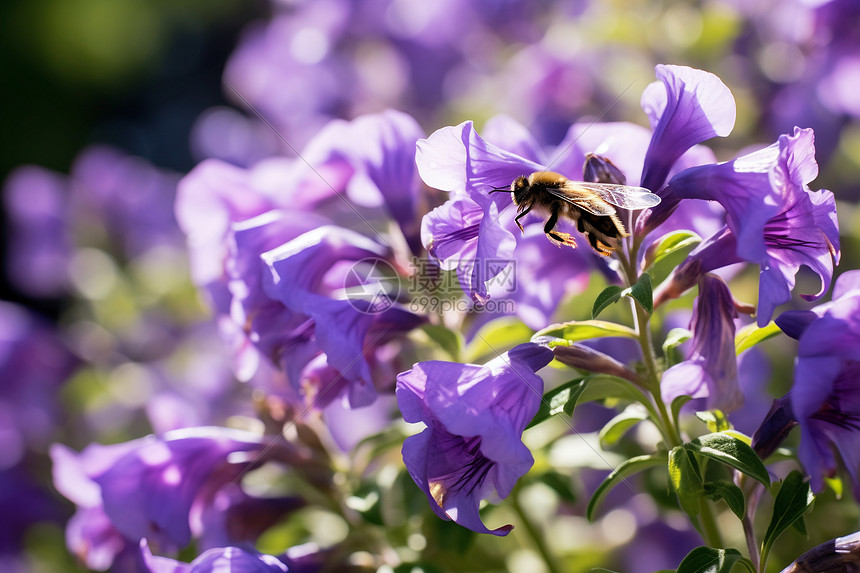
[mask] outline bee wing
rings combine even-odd
[[[615,209],[599,196],[589,189],[580,187],[580,182],[568,182],[562,187],[557,188],[549,187],[545,188],[545,190],[556,197],[592,214],[600,216],[609,216],[615,214]]]
[[[616,206],[631,210],[638,210],[653,207],[661,202],[661,197],[641,187],[605,183],[575,182],[569,181],[565,188],[571,187],[579,189],[581,194],[591,192],[604,201]]]

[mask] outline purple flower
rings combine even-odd
[[[470,122],[437,131],[427,139],[419,141],[416,159],[420,174],[428,185],[451,193],[451,198],[423,218],[421,238],[430,255],[437,260],[443,270],[456,270],[461,286],[475,303],[485,303],[491,295],[511,299],[516,303],[517,313],[530,327],[539,328],[548,322],[562,295],[584,286],[588,272],[595,264],[596,256],[587,251],[559,251],[547,241],[536,218],[525,219],[526,235],[521,235],[514,223],[510,194],[487,194],[492,188],[508,184],[520,175],[542,170],[550,161],[550,155],[544,152],[523,127],[505,116],[497,116],[486,123],[487,140],[480,137]],[[516,288],[492,289],[503,273],[516,272]],[[563,144],[558,147],[582,157],[576,170],[581,174],[584,152]],[[540,261],[553,260],[551,267],[541,267]],[[560,280],[554,273],[566,277]]]
[[[514,526],[506,525],[490,531],[484,524],[478,512],[480,500],[506,498],[519,478],[533,465],[533,458],[521,439],[522,432],[537,411],[542,397],[543,380],[534,373],[550,362],[553,356],[548,348],[526,342],[484,365],[461,364],[437,361],[422,362],[398,376],[396,392],[400,409],[406,422],[423,422],[427,426],[424,431],[405,440],[403,447],[404,462],[412,478],[425,494],[433,510],[440,518],[453,521],[476,532],[506,535]]]
[[[310,162],[326,165],[330,169],[339,162],[343,163],[349,177],[344,190],[346,197],[356,206],[382,210],[396,222],[413,253],[417,254],[420,249],[418,207],[421,188],[415,161],[415,143],[426,135],[414,118],[404,113],[388,109],[384,113],[361,116],[350,122],[339,120],[333,121],[314,139]],[[374,229],[361,228],[371,236],[377,234]]]
[[[247,573],[316,573],[330,569],[337,549],[320,549],[312,543],[295,546],[276,556],[263,554],[251,548],[231,546],[224,546],[212,548],[203,552],[190,563],[183,563],[170,558],[152,554],[148,541],[144,539],[140,543],[135,565],[141,573],[214,573],[224,571]],[[362,567],[338,563],[338,571],[359,573]]]
[[[254,551],[232,546],[213,548],[202,553],[190,563],[182,563],[170,558],[153,555],[145,539],[140,544],[141,569],[145,573],[213,573],[224,571],[247,573],[286,573],[293,570],[288,568],[286,564],[274,556],[264,554]]]
[[[701,277],[699,283],[699,294],[690,327],[693,332],[692,351],[688,359],[668,369],[663,375],[661,383],[662,399],[669,404],[677,396],[686,395],[696,398],[707,398],[707,409],[718,409],[728,412],[738,409],[744,400],[738,382],[738,373],[734,342],[735,330],[734,320],[737,315],[731,293],[724,281],[715,275],[707,274]]]
[[[61,418],[57,395],[61,386],[72,373],[77,361],[55,331],[22,308],[12,304],[0,301],[0,470],[13,467],[20,463],[28,451],[43,451],[50,442]]]
[[[789,301],[799,267],[806,264],[821,278],[822,288],[815,295],[802,295],[807,300],[815,300],[829,289],[834,263],[839,261],[839,239],[834,197],[828,190],[811,191],[807,185],[817,174],[812,131],[796,128],[794,134],[780,136],[778,142],[764,149],[729,162],[690,168],[669,181],[668,188],[673,196],[718,201],[727,211],[727,225],[701,244],[677,269],[656,300],[657,304],[681,293],[694,284],[699,275],[734,263],[745,261],[761,265],[757,324],[764,326],[770,319],[776,306]]]
[[[3,513],[3,518],[0,522],[0,570],[11,573],[25,573],[31,569],[26,566],[25,550],[27,546],[26,539],[33,526],[38,523],[48,522],[61,523],[64,511],[57,498],[39,484],[41,480],[30,471],[24,463],[17,466],[0,469],[0,507]]]
[[[126,256],[131,259],[155,247],[182,247],[182,236],[178,228],[173,209],[177,184],[179,180],[178,174],[159,169],[142,158],[127,155],[120,151],[106,146],[92,146],[80,153],[76,159],[71,171],[73,185],[72,192],[77,210],[75,223],[84,227],[92,225],[94,214],[106,229],[113,240],[120,243]]]
[[[734,125],[736,113],[734,99],[728,89],[717,76],[701,70],[680,66],[657,65],[656,72],[659,81],[649,85],[643,93],[641,103],[651,123],[653,134],[644,162],[641,185],[657,193],[682,155],[695,145],[717,136],[728,136]]]
[[[4,201],[10,217],[11,245],[9,256],[10,273],[14,282],[29,294],[39,296],[59,296],[68,286],[72,251],[77,240],[92,246],[95,238],[98,246],[109,246],[127,258],[134,258],[155,247],[173,247],[181,245],[181,237],[173,215],[173,202],[178,176],[157,168],[141,158],[130,156],[107,146],[92,146],[81,151],[76,158],[69,177],[39,167],[23,166],[13,172],[4,184]]]
[[[286,181],[289,165],[280,165],[276,175],[271,162],[250,172],[216,160],[207,160],[198,165],[179,182],[175,207],[176,217],[182,230],[186,236],[190,258],[192,279],[197,286],[208,290],[216,307],[229,305],[229,295],[225,292],[227,280],[225,266],[228,255],[228,238],[232,224],[264,213],[276,206],[276,198],[269,190],[279,181]]]
[[[799,321],[789,321],[791,333],[799,335],[798,354],[795,364],[794,384],[790,392],[791,408],[801,428],[800,458],[811,477],[813,487],[817,492],[823,485],[823,476],[833,476],[838,466],[833,450],[838,451],[853,481],[855,498],[860,499],[860,358],[860,271],[853,271],[840,277],[834,290],[834,299],[811,317],[805,313],[801,314],[806,324],[799,326]]]
[[[301,501],[291,498],[270,499],[266,511],[260,511],[261,501],[243,493],[238,479],[251,468],[270,460],[297,462],[298,458],[280,442],[265,444],[257,435],[217,428],[189,428],[167,433],[162,437],[151,436],[130,442],[106,446],[91,444],[80,455],[57,443],[50,450],[54,463],[54,483],[58,490],[80,507],[69,526],[68,535],[70,549],[93,567],[101,567],[127,554],[144,537],[168,551],[185,547],[195,536],[204,548],[228,541],[234,543],[253,543],[261,532],[284,514],[301,506]]]
[[[36,166],[22,166],[12,172],[4,183],[3,198],[9,221],[9,248],[7,254],[9,276],[17,287],[34,296],[57,296],[63,293],[68,286],[68,261],[71,257],[73,240],[68,218],[69,203],[67,179],[56,173]]]
[[[334,298],[335,290],[347,288],[361,261],[371,261],[381,267],[385,260],[386,249],[371,239],[340,227],[326,226],[315,229],[260,256],[269,271],[265,276],[264,292],[271,300],[276,301],[303,320],[303,329],[292,342],[284,347],[276,363],[283,364],[292,383],[296,385],[309,379],[302,371],[309,365],[322,377],[313,388],[314,397],[321,408],[343,391],[351,408],[367,405],[377,398],[370,361],[367,356],[393,339],[417,326],[423,319],[396,306],[393,293],[380,293],[380,299]],[[321,352],[325,354],[325,363],[311,364],[311,360]],[[384,288],[381,283],[359,284],[362,288]]]
[[[659,205],[641,214],[636,225],[636,233],[644,236],[666,221],[678,206],[679,200],[673,197],[664,186],[669,177],[691,166],[705,163],[702,148],[695,145],[716,136],[724,137],[730,133],[734,125],[736,113],[734,98],[728,88],[714,75],[704,71],[682,66],[658,65],[656,74],[660,80],[649,85],[643,93],[641,104],[649,118],[653,132],[643,164],[640,185],[661,196],[663,200]],[[711,157],[712,153],[704,152]]]
[[[355,267],[367,259],[393,270],[395,258],[409,256],[405,245],[417,246],[417,215],[419,183],[414,163],[414,143],[423,133],[411,117],[395,111],[363,116],[351,122],[336,120],[327,125],[304,150],[301,160],[270,159],[245,171],[212,160],[199,166],[181,182],[176,214],[189,238],[195,282],[210,291],[224,334],[234,350],[237,376],[292,400],[323,406],[341,394],[355,407],[371,403],[376,395],[375,383],[389,376],[373,371],[384,362],[375,356],[378,350],[422,321],[417,316],[397,308],[368,308],[368,301],[349,298],[349,289],[375,286],[354,282]],[[389,233],[391,218],[404,238]],[[363,234],[343,227],[358,228]]]
[[[643,95],[643,106],[655,128],[651,135],[641,127],[623,123],[611,124],[575,125],[555,151],[545,151],[521,128],[508,121],[488,124],[485,139],[478,136],[471,122],[441,129],[418,143],[416,160],[421,177],[429,186],[452,193],[449,201],[426,216],[422,226],[422,239],[429,253],[439,259],[444,269],[457,269],[464,289],[476,302],[485,302],[489,294],[486,284],[502,270],[491,265],[491,261],[510,260],[521,237],[514,224],[510,196],[504,193],[489,194],[490,189],[508,187],[517,177],[538,171],[553,170],[573,180],[582,180],[585,158],[592,153],[611,159],[631,185],[642,184],[656,192],[660,191],[667,177],[684,168],[710,159],[696,144],[717,135],[727,135],[734,123],[734,101],[727,89],[713,74],[679,66],[657,66],[657,74],[661,81],[649,87]],[[652,213],[645,226],[640,223],[637,232],[643,235],[664,221],[677,205],[675,200],[670,208]]]

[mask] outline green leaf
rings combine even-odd
[[[729,508],[738,518],[742,520],[744,516],[745,506],[745,501],[743,493],[739,487],[728,481],[718,481],[716,482],[706,482],[704,485],[705,496],[712,501],[716,501],[721,499],[725,501]]]
[[[583,382],[585,385],[583,391],[578,396],[575,403],[569,405],[564,410],[571,414],[576,404],[580,403],[605,400],[609,398],[615,398],[627,401],[638,402],[649,407],[650,403],[647,397],[630,382],[615,376],[604,374],[596,374],[586,377]]]
[[[772,321],[767,325],[760,328],[754,323],[743,327],[736,332],[735,341],[735,347],[737,355],[765,340],[773,337],[782,332],[778,326]]]
[[[598,374],[574,379],[546,393],[543,397],[538,411],[526,428],[530,428],[561,412],[572,415],[577,404],[587,402],[604,400],[612,398],[649,405],[647,397],[628,381],[614,376],[602,374]]]
[[[689,516],[696,516],[699,512],[699,501],[703,491],[702,478],[695,458],[691,456],[689,452],[681,446],[676,446],[669,452],[668,461],[668,466],[670,481],[677,496],[681,507]]]
[[[640,403],[635,403],[630,405],[603,426],[598,435],[601,448],[606,449],[617,443],[626,432],[641,421],[648,418],[648,412]]]
[[[721,432],[732,429],[732,425],[721,410],[715,409],[714,410],[702,411],[696,412],[696,417],[707,425],[710,432]]]
[[[525,429],[530,428],[566,410],[565,406],[572,401],[575,406],[577,398],[585,388],[584,378],[577,378],[565,383],[554,389],[549,391],[544,395],[537,413]]]
[[[692,231],[686,230],[679,230],[668,233],[657,240],[652,247],[648,249],[645,262],[648,267],[655,265],[672,254],[687,248],[692,248],[701,241],[701,237]]]
[[[684,446],[687,450],[720,462],[756,479],[768,487],[770,486],[770,479],[766,468],[758,456],[746,442],[722,432],[703,435]]]
[[[675,361],[672,359],[676,353],[672,352],[679,346],[691,338],[693,334],[690,330],[683,328],[673,328],[668,333],[663,343],[662,347],[663,353],[669,363],[668,366],[674,365]]]
[[[792,523],[792,528],[799,532],[802,536],[808,536],[808,533],[806,529],[804,518],[800,517],[799,519]]]
[[[660,466],[666,463],[664,456],[656,454],[633,457],[627,460],[614,469],[598,487],[590,499],[586,512],[587,517],[590,522],[594,520],[595,512],[598,506],[609,492],[617,485],[624,482],[625,479],[640,472],[650,468]]]
[[[825,476],[824,481],[828,488],[832,490],[837,500],[841,500],[844,491],[844,487],[843,482],[840,476],[837,475],[833,477],[829,477]]]
[[[501,317],[488,322],[478,330],[473,339],[467,346],[463,355],[465,363],[476,363],[482,358],[489,356],[495,357],[499,354],[529,339],[533,331],[519,320],[513,317]]]
[[[646,270],[652,278],[652,284],[661,284],[696,246],[702,240],[699,236],[687,229],[670,233],[659,239],[646,250],[644,261]]]
[[[675,398],[672,402],[671,407],[671,411],[674,423],[678,427],[679,416],[681,408],[687,403],[692,400],[692,397],[687,395],[682,395]]]
[[[621,299],[623,289],[621,287],[614,285],[610,285],[603,290],[596,298],[592,310],[592,318],[595,318],[607,307]]]
[[[736,430],[732,429],[722,431],[722,433],[735,438],[743,442],[748,445],[751,445],[752,438]]]
[[[802,517],[805,512],[809,509],[814,500],[814,496],[808,483],[800,472],[794,470],[784,479],[775,499],[772,518],[763,540],[763,554],[767,555],[776,539],[793,523]]]
[[[463,344],[463,335],[458,331],[449,329],[441,325],[429,324],[425,324],[421,328],[433,342],[434,342],[451,357],[453,361],[458,362]]]
[[[639,278],[636,283],[622,292],[622,295],[629,296],[638,302],[642,308],[650,314],[653,313],[653,290],[650,275],[644,272]]]
[[[755,573],[755,569],[752,563],[747,559],[742,556],[740,552],[735,549],[719,549],[702,546],[694,549],[683,559],[677,570],[677,573],[729,573],[736,563],[740,562],[751,572]],[[742,563],[744,561],[748,563]]]
[[[561,339],[569,343],[603,337],[618,337],[637,338],[636,332],[628,327],[607,321],[593,320],[587,320],[553,324],[539,331],[532,336],[532,340],[544,337]]]

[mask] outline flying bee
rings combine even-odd
[[[518,212],[515,221],[520,230],[524,230],[519,220],[534,208],[549,214],[543,230],[550,240],[557,245],[577,246],[575,240],[570,234],[554,230],[561,217],[576,223],[578,231],[586,234],[592,247],[600,254],[609,255],[620,246],[621,239],[628,235],[613,206],[634,210],[653,207],[660,203],[660,197],[644,188],[617,184],[572,181],[558,173],[544,171],[517,177],[509,187],[495,188],[489,192],[510,191]]]

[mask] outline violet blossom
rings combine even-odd
[[[679,66],[657,66],[657,74],[661,81],[648,87],[643,95],[643,106],[652,123],[653,133],[639,126],[623,123],[574,125],[555,151],[544,151],[522,127],[510,126],[492,139],[479,137],[471,121],[441,129],[418,143],[416,160],[421,177],[429,186],[451,193],[449,201],[426,216],[422,226],[422,239],[428,251],[447,270],[457,269],[464,291],[476,302],[485,302],[490,294],[487,285],[501,270],[490,265],[489,261],[512,260],[521,236],[514,225],[510,194],[488,192],[509,186],[516,177],[544,170],[556,171],[572,180],[581,180],[586,157],[593,152],[613,162],[631,185],[642,185],[659,194],[666,179],[679,170],[711,160],[712,155],[696,144],[715,136],[726,136],[734,124],[734,99],[719,79],[707,72]],[[642,236],[664,221],[677,206],[676,202],[662,211],[646,212],[646,220],[637,226],[637,232]],[[536,223],[536,217],[523,218],[523,224]],[[582,249],[588,242],[579,240]]]
[[[10,219],[9,273],[18,287],[32,295],[50,297],[62,295],[68,290],[74,251],[77,246],[96,247],[113,251],[120,259],[133,259],[156,248],[172,248],[182,244],[172,209],[178,175],[161,169],[140,158],[131,156],[107,146],[91,146],[78,153],[68,177],[36,166],[23,166],[14,171],[4,183],[4,200]]]
[[[291,547],[281,554],[269,555],[261,553],[250,547],[224,546],[216,547],[206,550],[189,563],[181,562],[171,558],[153,554],[146,539],[141,540],[136,565],[142,573],[216,573],[226,570],[247,573],[316,573],[329,569],[337,555],[337,549],[330,548],[322,550],[313,543],[308,543]],[[345,563],[337,563],[338,571],[359,573],[363,569],[359,566]]]
[[[174,551],[184,547],[195,537],[204,549],[229,541],[233,544],[253,543],[261,532],[283,515],[300,507],[304,502],[294,498],[270,498],[268,505],[242,491],[239,479],[249,470],[267,461],[301,463],[300,459],[281,442],[267,444],[258,436],[248,433],[212,427],[208,428],[189,428],[109,446],[91,444],[79,454],[57,443],[50,450],[54,463],[54,483],[58,490],[78,505],[78,511],[67,527],[68,548],[93,568],[105,568],[118,560],[124,561],[134,554],[140,540],[146,538],[164,551]]]
[[[823,486],[823,477],[835,475],[838,466],[834,451],[838,452],[852,480],[855,498],[860,500],[860,391],[860,293],[860,271],[852,271],[838,278],[833,300],[810,314],[808,311],[791,311],[780,316],[778,322],[790,335],[799,337],[798,354],[795,363],[794,384],[789,394],[791,410],[801,429],[800,459],[811,478],[812,489],[819,491]]]
[[[385,307],[376,309],[369,300],[351,298],[337,299],[333,295],[330,284],[343,288],[349,277],[330,271],[339,269],[349,275],[355,264],[367,259],[384,261],[385,248],[368,238],[348,230],[331,226],[324,226],[304,234],[291,241],[262,254],[261,259],[268,269],[262,289],[270,299],[278,302],[301,321],[301,329],[295,331],[295,338],[286,341],[275,363],[282,363],[292,384],[303,387],[307,398],[322,408],[341,392],[352,408],[368,405],[377,397],[371,365],[373,351],[420,324],[424,319],[397,306],[394,300],[384,299]],[[316,365],[312,360],[321,353],[325,353],[325,361]],[[310,366],[316,377],[304,370]]]
[[[821,279],[822,286],[817,294],[801,295],[807,300],[817,299],[829,289],[834,266],[839,260],[839,234],[833,194],[828,190],[812,191],[807,184],[817,176],[818,169],[814,157],[814,137],[812,131],[795,128],[794,134],[780,136],[778,142],[764,149],[728,162],[691,168],[672,178],[667,187],[672,197],[704,199],[720,202],[727,211],[725,227],[698,246],[665,283],[655,301],[656,305],[683,292],[693,284],[701,274],[735,263],[746,261],[760,265],[758,324],[763,327],[770,319],[776,307],[790,300],[796,274],[802,264],[810,267]]]
[[[354,407],[371,403],[376,395],[375,383],[388,375],[373,375],[372,365],[386,362],[376,357],[376,351],[421,322],[420,318],[397,307],[377,310],[364,307],[365,302],[349,298],[346,288],[368,286],[349,283],[354,266],[365,260],[376,260],[391,269],[402,268],[402,261],[417,242],[418,179],[412,157],[415,142],[422,132],[414,120],[404,113],[389,111],[348,121],[332,121],[306,147],[301,160],[271,159],[246,171],[213,161],[202,164],[181,182],[176,211],[191,246],[195,282],[210,291],[224,333],[234,350],[237,376],[297,401],[323,407],[340,394]]]
[[[491,530],[484,525],[478,512],[480,501],[484,499],[498,500],[508,496],[516,482],[533,464],[532,455],[521,439],[522,432],[538,410],[542,398],[543,382],[535,373],[554,358],[550,349],[530,343],[518,346],[484,365],[462,364],[438,361],[421,362],[397,377],[397,393],[399,408],[407,422],[423,422],[427,426],[421,433],[407,438],[403,446],[403,458],[410,475],[425,494],[433,510],[440,518],[453,521],[476,532],[506,536],[514,526],[507,525]]]
[[[285,563],[273,556],[242,548],[229,546],[209,549],[197,557],[190,563],[179,562],[171,558],[153,555],[147,543],[145,539],[141,543],[141,561],[140,565],[143,572],[150,573],[215,573],[219,571],[241,571],[245,573],[286,573],[290,570]]]
[[[706,409],[718,409],[728,412],[738,409],[744,400],[738,382],[738,368],[734,342],[735,332],[734,320],[737,316],[731,293],[721,278],[708,273],[699,279],[699,292],[690,326],[693,333],[692,352],[686,360],[673,366],[664,372],[661,382],[661,394],[664,402],[670,403],[678,396],[687,395],[693,398],[706,398]]]

